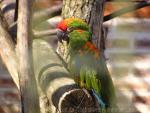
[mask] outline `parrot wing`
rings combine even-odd
[[[105,104],[106,102],[106,107],[110,108],[109,109],[109,110],[113,109],[111,110],[115,109],[113,110],[117,109],[116,101],[115,90],[112,79],[111,78],[110,74],[106,65],[106,64],[105,60],[103,56],[100,56],[99,61],[97,63],[98,72],[97,76],[98,74],[97,78],[100,79],[101,83],[101,95],[104,101]],[[115,113],[114,111],[113,113]]]

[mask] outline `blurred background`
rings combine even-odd
[[[150,7],[146,7],[123,15],[106,22],[104,22],[104,26],[106,26],[108,32],[107,37],[106,46],[107,48],[105,52],[107,59],[108,65],[116,88],[118,103],[120,110],[124,113],[150,113]],[[13,82],[9,74],[0,59],[0,113],[20,113],[20,101],[19,92]],[[36,12],[51,8],[52,7],[58,7],[62,4],[62,0],[36,0],[36,4],[35,6]],[[104,15],[107,15],[117,10],[127,6],[134,3],[126,2],[107,2],[105,8]],[[35,31],[41,30],[54,29],[57,22],[61,20],[59,13],[57,16],[52,19],[49,18],[41,24],[35,27]],[[10,8],[9,4],[14,3],[14,0],[2,0],[1,3],[1,8],[7,19],[8,23],[14,23],[9,18],[13,18],[12,17],[11,13],[14,12],[14,7]],[[50,36],[45,34],[44,39],[55,45],[57,41],[55,34]],[[6,11],[6,6],[8,8]]]
[[[108,56],[108,60],[113,78],[114,78],[114,82],[116,86],[118,99],[120,108],[123,113],[150,113],[150,7],[147,7],[140,9],[130,13],[128,13],[104,23],[104,24],[108,26],[107,44],[106,55]],[[105,15],[122,8],[130,5],[132,3],[128,3],[110,2],[112,3],[107,3],[105,9]]]

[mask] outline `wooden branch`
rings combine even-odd
[[[89,93],[81,89],[77,86],[75,84],[72,78],[64,67],[62,62],[49,44],[49,43],[41,39],[35,39],[33,43],[33,53],[34,65],[34,69],[37,81],[38,81],[38,86],[40,86],[40,95],[41,97],[45,97],[45,94],[50,103],[45,104],[48,106],[51,111],[51,113],[61,113],[67,113],[65,112],[72,113],[76,113],[77,111],[80,113],[85,113],[86,110],[90,110],[88,112],[91,113],[95,113],[93,112],[89,112],[91,110],[92,111],[92,108],[98,108]]]
[[[13,79],[13,80],[19,89],[18,71],[18,64],[17,57],[15,53],[15,46],[12,40],[11,41],[11,37],[7,31],[8,30],[8,26],[5,20],[2,15],[1,10],[0,13],[0,53],[1,57],[7,68],[9,72]]]
[[[150,1],[146,1],[148,2],[139,2],[141,3],[131,5],[116,11],[110,14],[105,16],[104,18],[104,22],[105,22],[119,16],[125,14],[126,13],[130,13],[128,12],[134,11],[141,8],[145,7],[150,6]]]
[[[32,5],[34,1],[35,0],[19,0],[18,20],[18,24],[17,29],[18,27],[17,34],[17,52],[19,63],[19,80],[20,88],[22,109],[22,113],[40,113],[39,104],[39,100],[37,88],[35,77],[33,70],[32,63],[32,27],[31,23],[32,15],[32,10],[33,6]]]
[[[6,20],[9,25],[14,22],[14,12],[15,4],[14,0],[6,0],[2,1],[1,5],[1,9],[3,14],[6,19]]]
[[[47,36],[56,35],[57,33],[57,29],[49,29],[51,30],[47,30],[39,31],[33,30],[33,33],[34,37],[42,37]],[[17,22],[14,22],[11,26],[10,24],[9,30],[8,30],[11,35],[13,38],[14,39],[13,42],[16,42],[16,37],[15,39],[16,35],[17,27]]]
[[[35,31],[34,29],[34,36],[37,37],[41,37],[49,35],[56,35],[57,33],[57,29],[51,29],[49,30],[39,31]]]
[[[3,14],[4,14],[10,11],[14,10],[15,6],[15,3],[10,1],[10,3],[2,3],[1,8]]]
[[[4,1],[5,0],[0,0],[0,3]]]
[[[10,27],[7,29],[9,33],[10,34],[12,39],[15,44],[16,44],[16,36],[17,38],[16,33],[17,35],[16,31],[17,29],[16,25],[12,27],[12,24],[16,23],[14,21],[14,10],[16,5],[15,0],[4,0],[6,1],[2,1],[1,8],[3,16],[5,17],[8,24],[8,27]],[[11,30],[10,28],[11,27]]]
[[[37,23],[38,24],[54,16],[56,16],[61,14],[62,4],[59,5],[55,6],[54,6],[45,10],[39,12],[35,12],[33,16],[34,24],[35,27]]]

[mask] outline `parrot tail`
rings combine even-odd
[[[106,113],[106,105],[103,101],[101,97],[98,93],[93,90],[92,91],[92,92],[94,96],[98,102],[98,103],[101,108],[100,112],[101,110],[101,113]]]

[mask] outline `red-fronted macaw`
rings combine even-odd
[[[101,113],[116,113],[111,111],[117,108],[114,108],[116,105],[114,86],[110,75],[103,56],[91,41],[92,32],[91,32],[90,28],[86,22],[81,19],[75,18],[68,18],[59,23],[57,27],[58,27],[58,31],[57,35],[60,42],[62,42],[62,40],[66,40],[68,43],[68,47],[70,59],[68,64],[68,68],[76,83],[82,88],[84,88],[92,92],[93,95],[97,100],[101,108]]]

